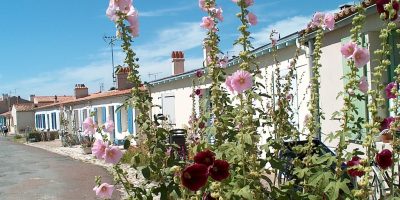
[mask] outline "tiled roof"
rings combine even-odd
[[[346,18],[356,13],[357,11],[357,10],[356,6],[352,5],[349,6],[345,5],[346,6],[342,6],[340,11],[337,13],[335,13],[335,21],[337,22]],[[363,7],[366,8],[376,4],[376,0],[364,0],[362,3]],[[301,33],[307,32],[310,33],[316,30],[314,29],[316,28],[311,28],[309,27],[301,31]]]
[[[55,100],[55,97],[57,97],[57,102],[62,102],[72,100],[75,98],[72,96],[35,96],[34,99],[35,97],[35,102],[40,103],[49,102],[53,102],[54,104]]]
[[[2,116],[11,116],[11,111],[10,111],[0,114]]]
[[[129,67],[118,67],[116,73],[117,74],[127,74],[132,71],[131,70]]]
[[[29,111],[34,110],[32,109],[36,107],[35,106],[34,103],[17,103],[19,104],[14,104],[15,109],[20,112]]]
[[[100,99],[109,97],[113,97],[118,96],[127,95],[131,93],[131,89],[127,89],[125,90],[115,90],[98,93],[94,93],[89,95],[89,96],[76,99],[73,96],[73,99],[68,101],[61,102],[55,103],[48,105],[42,106],[35,108],[35,110],[45,108],[55,107],[57,106],[71,104],[77,104],[84,101]],[[144,86],[140,89],[145,90]]]

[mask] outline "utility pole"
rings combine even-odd
[[[119,39],[115,36],[108,36],[104,35],[103,38],[103,39],[111,48],[112,67],[112,75],[114,85],[116,81],[115,71],[114,58],[114,49],[115,41],[116,41]]]

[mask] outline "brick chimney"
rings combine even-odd
[[[35,96],[33,93],[31,96],[30,94],[30,101],[33,102],[34,102]]]
[[[130,89],[134,86],[133,83],[129,82],[128,80],[128,76],[131,70],[129,67],[119,67],[116,72],[117,89],[120,90]]]
[[[208,59],[209,60],[208,58],[210,53],[210,46],[209,48],[206,44],[206,41],[203,41],[203,57],[204,67],[208,66],[209,63]]]
[[[184,53],[181,51],[173,51],[171,55],[172,61],[172,75],[176,75],[179,74],[184,73],[184,61],[185,61],[184,57]]]
[[[76,84],[75,87],[74,91],[75,97],[76,99],[86,97],[89,95],[88,90],[88,88],[83,84]]]

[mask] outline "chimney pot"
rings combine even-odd
[[[128,80],[128,76],[131,71],[132,70],[128,67],[119,67],[117,70],[116,76],[117,82],[117,89],[119,90],[123,90],[132,88],[135,85],[129,81]]]
[[[171,55],[172,59],[172,75],[176,75],[179,74],[184,73],[184,61],[185,61],[184,57],[184,53],[181,51],[173,51]]]
[[[84,84],[75,84],[75,88],[74,91],[75,97],[76,99],[85,97],[89,96],[88,89]]]

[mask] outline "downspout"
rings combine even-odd
[[[305,53],[305,54],[308,59],[309,73],[310,79],[314,77],[314,74],[312,70],[313,66],[313,61],[314,55],[313,57],[314,45],[315,42],[313,38],[309,39],[308,42],[308,47],[302,46],[301,45],[298,37],[296,40],[296,46],[306,52]],[[319,101],[317,107],[318,111],[318,115],[316,116],[314,116],[317,123],[321,125],[320,117],[320,108]],[[317,139],[321,141],[321,126],[319,126],[317,132],[318,132],[316,140]],[[319,94],[319,87],[318,89],[318,96]]]

